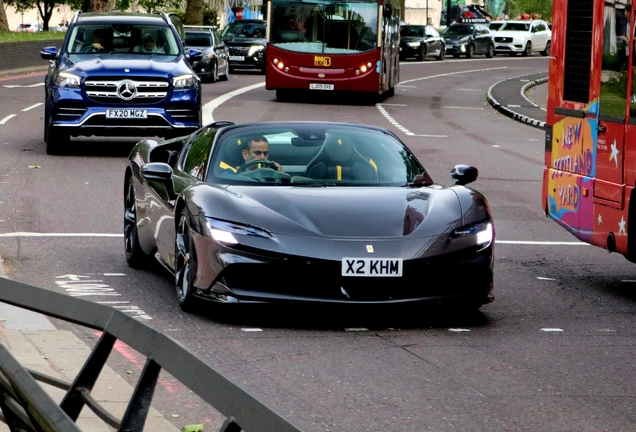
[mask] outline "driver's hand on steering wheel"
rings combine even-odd
[[[282,167],[278,162],[272,161],[274,165],[275,165],[277,170],[280,172],[284,172],[283,168]]]

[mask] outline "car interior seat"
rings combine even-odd
[[[336,132],[326,134],[325,142],[322,149],[308,165],[305,176],[313,179],[344,180],[378,181],[378,176],[376,167],[361,155],[355,148],[351,140],[351,138]]]
[[[235,138],[228,142],[224,143],[221,154],[221,158],[218,167],[222,170],[228,170],[235,172],[239,167],[245,163],[244,159],[242,155],[242,150],[246,147],[247,139]]]

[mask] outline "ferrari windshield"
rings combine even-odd
[[[69,54],[136,53],[140,55],[156,54],[161,55],[178,55],[180,42],[176,39],[174,34],[168,26],[141,24],[119,24],[93,25],[78,25],[74,27],[69,37],[67,48]]]
[[[355,53],[367,51],[377,48],[378,40],[378,18],[379,10],[377,2],[340,2],[336,3],[325,1],[304,2],[283,0],[275,0],[272,4],[271,32],[270,43],[280,48],[295,52],[336,54],[341,53]]]
[[[185,171],[195,176],[203,170],[208,169],[207,182],[215,184],[330,186],[404,186],[413,182],[418,177],[427,176],[423,168],[407,148],[393,136],[383,131],[337,124],[298,123],[285,126],[278,124],[254,125],[231,128],[218,137],[211,154],[209,167],[205,153],[215,135],[204,132],[194,140],[189,153],[197,154],[195,158],[186,157]]]

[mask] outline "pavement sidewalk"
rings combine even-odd
[[[0,303],[0,341],[22,366],[67,382],[72,382],[81,369],[91,352],[90,348],[71,332],[57,329],[46,316],[10,305]],[[122,419],[134,388],[106,364],[91,394],[105,409],[117,418]],[[108,432],[113,430],[94,414],[89,408],[85,406],[76,424],[84,432]],[[151,407],[146,423],[145,430],[155,432],[175,432],[180,430]],[[43,389],[59,404],[63,399],[65,392],[49,385],[40,383]],[[0,422],[0,432],[10,431],[8,426]],[[1,262],[0,263],[0,277],[6,277]]]

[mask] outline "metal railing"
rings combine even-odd
[[[66,382],[23,368],[4,346],[0,345],[0,408],[11,431],[55,432],[80,430],[75,424],[84,406],[88,406],[104,422],[119,431],[142,431],[150,408],[155,387],[162,368],[227,418],[220,432],[256,431],[271,432],[300,432],[298,428],[241,387],[190,352],[178,342],[119,311],[106,306],[7,279],[0,278],[0,301],[12,305],[103,332],[101,337],[72,383]],[[146,357],[146,364],[137,383],[122,419],[115,418],[91,397],[91,391],[117,340],[122,341]],[[59,406],[43,389],[37,381],[65,390],[66,394]]]

